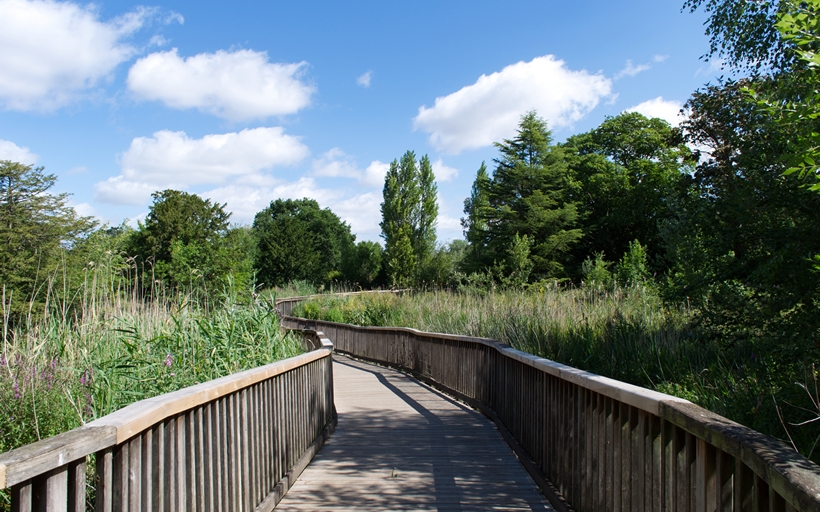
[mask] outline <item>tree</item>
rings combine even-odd
[[[342,273],[345,280],[357,284],[361,287],[368,288],[372,286],[378,278],[382,265],[383,249],[378,243],[366,240],[354,245],[350,245],[343,255],[343,268]]]
[[[464,212],[467,217],[461,218],[461,224],[466,241],[468,245],[462,263],[463,270],[469,273],[479,271],[493,263],[486,261],[487,249],[487,220],[489,205],[488,192],[491,181],[484,162],[482,162],[472,186],[470,197],[464,200]]]
[[[787,2],[776,0],[759,1],[739,0],[686,0],[683,7],[693,12],[701,8],[709,15],[706,25],[706,34],[710,39],[710,53],[705,57],[722,58],[729,68],[739,71],[749,71],[756,73],[788,68],[795,63],[795,57],[787,41],[783,39],[776,26],[777,20],[787,7]]]
[[[476,219],[486,223],[486,261],[507,262],[510,250],[516,240],[526,239],[531,249],[529,257],[532,262],[531,276],[536,278],[559,277],[564,276],[564,265],[570,251],[582,236],[582,231],[578,227],[577,203],[571,198],[577,186],[565,164],[562,148],[551,145],[551,135],[544,120],[533,111],[523,115],[515,138],[495,144],[500,153],[492,179],[486,184],[479,182],[474,187],[480,192],[486,186],[487,207]],[[479,173],[477,180],[483,179]]]
[[[215,286],[230,272],[233,262],[225,253],[223,243],[228,233],[230,213],[224,210],[225,205],[215,204],[194,194],[169,189],[152,194],[153,202],[144,223],[140,223],[134,242],[135,253],[154,266],[154,274],[172,288],[196,285]]]
[[[382,236],[385,240],[385,266],[389,283],[394,286],[406,286],[418,280],[420,274],[435,250],[438,208],[437,201],[437,188],[429,159],[425,154],[417,164],[414,152],[408,150],[400,160],[393,160],[386,175],[381,208],[382,218]]]
[[[49,192],[56,182],[56,175],[44,174],[44,168],[4,160],[0,162],[0,285],[5,286],[6,302],[17,299],[11,306],[15,309],[30,301],[35,301],[38,288],[45,281],[48,274],[55,271],[61,249],[70,248],[92,230],[95,224],[90,218],[78,216],[72,207],[67,206],[68,194],[53,194]]]
[[[684,142],[682,132],[660,119],[649,119],[638,113],[631,112],[608,118],[598,127],[586,133],[570,137],[563,146],[568,164],[581,186],[576,196],[579,206],[580,222],[585,236],[574,250],[576,265],[594,254],[602,253],[610,259],[617,260],[629,250],[630,243],[637,239],[647,249],[657,272],[662,273],[667,267],[659,260],[664,252],[658,225],[671,215],[670,204],[689,180],[689,176],[694,170],[694,156]]]
[[[316,200],[305,198],[301,200],[286,200],[278,199],[270,203],[269,207],[256,214],[253,225],[253,229],[256,246],[255,265],[258,280],[266,286],[279,286],[294,280],[307,280],[317,284],[323,284],[342,276],[342,255],[353,246],[355,236],[351,234],[349,226],[329,209],[321,209]]]

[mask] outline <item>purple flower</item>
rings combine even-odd
[[[171,367],[173,362],[173,357],[170,353],[166,355],[166,357],[164,363],[166,367]]]
[[[18,382],[15,379],[13,386],[14,394],[14,398],[17,399],[21,398],[21,394],[19,388]]]

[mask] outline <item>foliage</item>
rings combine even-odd
[[[237,302],[244,295],[235,289],[227,289],[216,308],[206,309],[186,295],[142,297],[128,274],[129,268],[107,254],[87,267],[87,279],[72,297],[55,297],[30,324],[19,325],[4,332],[0,371],[0,451],[11,449],[70,429],[139,400],[295,355],[301,350],[298,339],[281,333],[272,308]],[[51,276],[50,288],[61,288],[69,284],[61,282],[67,272]]]
[[[378,243],[370,241],[361,241],[355,246],[351,244],[343,255],[342,262],[342,274],[345,280],[364,288],[369,288],[373,286],[378,278],[382,267],[383,249]]]
[[[751,82],[743,81],[714,86],[694,94],[688,105],[691,113],[684,125],[691,143],[707,148],[711,154],[698,165],[692,188],[678,203],[676,217],[665,225],[665,238],[674,270],[669,277],[669,290],[677,297],[688,297],[700,308],[702,321],[726,340],[752,337],[769,340],[772,350],[786,349],[801,351],[809,347],[818,347],[818,274],[814,272],[809,258],[820,251],[820,197],[802,187],[798,181],[784,175],[784,155],[788,150],[792,128],[771,122],[770,116],[747,100],[744,90]],[[790,343],[780,344],[782,339],[791,339]]]
[[[392,162],[385,178],[381,208],[382,218],[380,225],[385,243],[384,264],[388,285],[403,287],[419,281],[419,273],[423,273],[435,249],[438,208],[437,201],[437,188],[429,158],[425,155],[417,163],[414,151],[407,151],[400,159]]]
[[[36,295],[43,299],[44,294],[37,294],[46,281],[45,277],[57,268],[64,247],[70,247],[80,242],[95,226],[90,218],[81,217],[67,204],[68,194],[53,194],[49,192],[56,182],[56,176],[43,173],[44,169],[5,160],[0,162],[0,284],[2,288],[3,306],[5,311],[8,303],[14,304],[15,322],[18,316],[28,310]]]
[[[218,289],[225,284],[228,276],[236,277],[233,272],[237,262],[241,262],[238,270],[244,278],[248,279],[247,248],[241,244],[242,232],[229,234],[229,214],[224,209],[225,205],[215,204],[194,194],[169,189],[152,194],[153,203],[145,220],[134,235],[132,243],[128,249],[131,254],[140,258],[147,267],[142,268],[151,275],[151,279],[158,279],[174,288],[203,287],[207,289]]]
[[[605,260],[602,252],[594,254],[594,259],[588,257],[582,264],[582,273],[584,285],[597,286],[607,288],[613,281],[612,273],[609,269],[612,263]]]
[[[710,39],[710,52],[706,57],[717,58],[731,69],[742,71],[760,72],[775,69],[784,69],[794,63],[794,54],[790,50],[789,44],[781,36],[776,27],[776,22],[788,2],[780,0],[752,1],[746,0],[686,0],[683,7],[693,12],[701,7],[709,16],[706,25],[706,34]]]
[[[551,135],[544,120],[533,111],[522,116],[516,137],[495,144],[500,154],[492,178],[487,178],[485,166],[478,170],[470,198],[464,202],[466,217],[462,222],[471,245],[464,267],[466,271],[485,271],[494,266],[506,266],[503,272],[509,278],[514,272],[519,282],[524,268],[529,269],[528,276],[538,279],[563,276],[567,254],[582,236],[581,230],[576,227],[578,222],[577,204],[571,200],[572,192],[577,185],[572,179],[565,164],[561,148],[551,145]],[[524,254],[522,240],[529,246],[528,263],[515,259]],[[516,251],[511,256],[510,248]]]
[[[648,256],[656,272],[666,271],[666,263],[663,258],[659,224],[671,215],[669,205],[690,180],[689,176],[694,170],[693,159],[680,131],[661,119],[649,119],[638,113],[628,112],[615,117],[609,117],[598,127],[587,133],[571,136],[563,146],[568,164],[580,185],[576,195],[584,238],[574,248],[574,261],[579,262],[589,255],[602,252],[617,260],[626,253],[631,242],[636,239],[644,246],[655,250]]]
[[[820,53],[820,0],[800,1],[783,1],[776,26],[782,38],[792,46],[798,62],[803,65],[777,74],[768,84],[756,84],[748,89],[752,99],[757,102],[758,106],[771,117],[772,122],[790,129],[791,134],[785,160],[787,167],[785,174],[796,174],[801,178],[815,176],[814,183],[810,184],[811,190],[820,191],[820,130],[817,125],[820,114]]]
[[[255,265],[258,280],[266,286],[281,286],[293,280],[306,280],[318,284],[325,284],[339,276],[341,271],[343,254],[353,246],[355,236],[350,233],[350,227],[328,208],[322,209],[315,200],[306,198],[301,200],[274,200],[267,208],[256,214],[253,225],[253,234],[256,242]]]
[[[488,192],[491,182],[485,163],[482,162],[472,186],[470,197],[464,200],[464,212],[466,216],[460,220],[466,241],[469,245],[464,261],[463,267],[464,271],[472,272],[480,270],[489,264],[487,260],[487,235],[488,227],[486,219],[490,213],[489,209],[490,205],[488,197]]]

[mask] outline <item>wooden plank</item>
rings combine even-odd
[[[85,458],[69,463],[68,465],[68,512],[84,512],[86,509],[86,476],[87,466]]]
[[[11,490],[11,512],[31,512],[32,508],[32,483],[29,481],[14,485]]]
[[[286,510],[338,509],[364,507],[386,510],[420,508],[419,503],[440,503],[440,510],[451,509],[473,510],[495,507],[502,511],[512,502],[529,510],[549,510],[553,509],[504,441],[494,424],[481,414],[395,371],[340,358],[333,368],[336,400],[339,422],[335,432],[276,508]]]
[[[105,449],[114,446],[116,442],[116,430],[107,426],[102,427],[84,426],[62,434],[49,438],[0,454],[0,488],[7,488],[41,475],[70,462],[84,458],[88,455]]]

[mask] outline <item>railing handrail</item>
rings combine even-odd
[[[405,327],[367,327],[335,322],[311,320],[283,315],[283,321],[290,320],[304,323],[309,326],[336,326],[354,331],[404,334],[416,337],[478,344],[490,347],[500,354],[560,379],[652,414],[674,425],[742,462],[771,487],[790,505],[800,510],[820,510],[820,467],[779,441],[683,399],[584,371],[520,351],[496,340],[467,336],[427,332]],[[307,298],[284,299],[276,302],[298,302]],[[446,389],[460,394],[459,390],[441,384]],[[346,351],[337,344],[335,349],[338,353]],[[396,366],[389,361],[379,360],[380,363]],[[424,375],[434,381],[434,376]]]
[[[199,406],[330,355],[334,349],[331,341],[322,335],[309,338],[311,351],[307,353],[191,386],[139,401],[72,430],[0,454],[0,490],[34,478],[66,463],[115,446],[154,425],[166,419]]]

